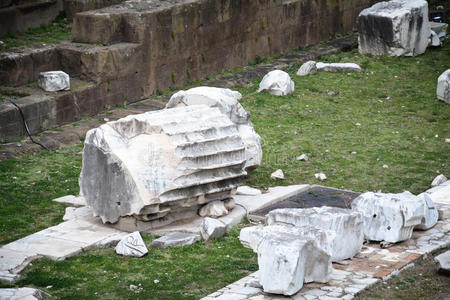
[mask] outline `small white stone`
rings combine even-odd
[[[158,284],[160,281],[157,279],[156,278],[153,282],[156,284]]]
[[[439,174],[441,175],[436,176],[433,180],[431,184],[432,187],[438,186],[447,181],[446,175],[445,177],[443,174]]]
[[[308,161],[309,159],[307,155],[305,154],[303,154],[299,156],[295,159],[298,161]]]
[[[275,70],[266,74],[263,78],[259,86],[258,93],[265,91],[272,95],[279,96],[284,96],[294,92],[294,83],[291,79],[288,73],[280,70]]]
[[[201,234],[202,238],[206,241],[213,238],[219,238],[225,235],[226,231],[226,225],[222,222],[216,219],[215,219],[208,217],[204,218],[201,226]]]
[[[447,69],[446,71],[441,74],[438,78],[437,89],[436,88],[437,98],[449,104],[450,104],[450,69]]]
[[[450,143],[450,138],[446,138],[445,141],[446,143]]]
[[[283,171],[280,169],[277,170],[271,174],[270,178],[274,180],[275,179],[283,179],[285,178],[284,175]]]
[[[115,252],[118,254],[126,256],[130,256],[141,257],[148,253],[147,247],[146,246],[139,232],[137,231],[132,233],[131,233],[122,238],[115,248]]]
[[[307,61],[299,68],[296,74],[296,75],[301,76],[313,75],[313,74],[317,73],[316,61]]]
[[[385,168],[389,168],[390,167],[386,164],[382,164],[384,165],[381,167]]]
[[[202,217],[220,217],[228,214],[228,210],[227,210],[223,201],[218,200],[209,203],[201,207],[198,214]]]
[[[315,178],[321,180],[319,181],[323,181],[327,179],[326,175],[323,173],[317,173],[313,176],[315,176]]]
[[[237,195],[252,196],[256,196],[261,194],[261,191],[258,189],[247,186],[241,186],[237,188],[237,192],[236,193]]]
[[[70,90],[70,80],[69,75],[62,71],[51,71],[47,72],[42,72],[39,74],[38,83],[39,87],[41,87],[44,91],[51,92],[59,91],[64,90]]]

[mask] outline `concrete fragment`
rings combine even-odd
[[[431,184],[432,187],[438,186],[442,184],[447,181],[447,179],[443,174],[439,174],[441,175],[436,176],[433,180]]]
[[[438,268],[439,271],[445,273],[450,274],[450,250],[447,250],[447,251],[435,257],[435,261],[437,262]]]
[[[0,291],[0,300],[21,300],[19,299],[28,300],[44,300],[48,299],[49,300],[54,298],[49,294],[41,290],[33,288],[25,287],[21,288],[1,288]]]
[[[295,86],[288,73],[280,70],[275,70],[266,74],[261,81],[259,86],[258,93],[265,91],[271,95],[280,96],[284,96],[294,92],[294,88]]]
[[[202,217],[220,217],[228,214],[228,210],[225,206],[224,202],[220,201],[214,201],[205,205],[199,209],[199,213],[198,214]]]
[[[201,240],[201,236],[197,234],[187,233],[178,232],[174,232],[159,238],[152,241],[151,246],[155,248],[158,248],[163,249],[169,247],[179,247],[193,244],[197,241]]]
[[[361,72],[361,68],[358,64],[354,63],[326,63],[318,62],[316,66],[318,70],[320,70],[332,72]]]
[[[119,242],[115,248],[115,252],[118,254],[125,256],[130,256],[141,257],[147,254],[148,252],[147,248],[139,232],[136,231],[127,235]]]
[[[261,138],[255,131],[252,123],[250,120],[250,115],[242,106],[239,102],[243,97],[239,92],[228,89],[202,86],[183,91],[179,91],[172,96],[166,106],[168,108],[181,107],[195,105],[205,105],[218,108],[221,112],[228,116],[232,122],[236,124],[239,133],[245,145],[245,153],[246,161],[245,168],[249,170],[257,168],[261,163],[262,157]]]
[[[446,71],[441,74],[438,78],[437,89],[436,91],[438,99],[450,104],[450,69],[447,69]]]
[[[247,186],[241,186],[237,188],[237,195],[252,196],[256,196],[261,194],[261,191],[258,189]]]
[[[266,222],[268,225],[287,224],[299,227],[304,236],[313,236],[318,242],[319,246],[329,252],[333,261],[338,261],[351,258],[361,250],[364,238],[362,217],[360,213],[345,209],[333,207],[325,207],[302,209],[280,209],[272,210],[267,216]],[[319,229],[326,234],[322,237],[311,230],[304,229],[307,227],[311,227]]]
[[[424,216],[424,206],[425,202],[409,192],[406,191],[398,194],[390,194],[367,192],[359,196],[353,200],[352,205],[353,210],[361,213],[363,217],[364,227],[364,234],[367,239],[375,241],[383,241],[393,243],[410,239],[414,227],[422,223]]]
[[[270,179],[283,179],[285,178],[284,175],[283,171],[280,169],[277,170],[271,174]]]
[[[302,239],[301,235],[289,234],[280,235],[269,233],[265,235],[258,248],[259,281],[263,287],[264,292],[271,293],[281,294],[289,296],[294,294],[302,288],[304,282],[310,282],[314,281],[323,283],[328,281],[332,270],[330,257],[327,253],[317,246],[316,242],[310,239]]]
[[[303,64],[302,65],[297,72],[296,75],[301,76],[313,75],[313,74],[317,73],[316,61],[308,61]]]
[[[62,71],[50,71],[48,72],[41,72],[38,79],[38,86],[44,90],[44,91],[51,92],[59,91],[64,90],[70,90],[70,80],[69,75]]]
[[[437,222],[439,218],[439,213],[432,200],[430,196],[426,193],[422,193],[416,197],[420,200],[418,201],[423,201],[423,213],[424,217],[422,219],[421,224],[417,225],[414,229],[425,230],[427,230],[433,227]]]
[[[219,238],[225,235],[226,231],[226,225],[222,222],[216,219],[207,217],[203,219],[201,227],[201,234],[202,238],[206,241],[213,238]]]
[[[64,204],[68,206],[73,206],[77,207],[82,206],[86,206],[86,200],[81,196],[68,195],[66,196],[65,196],[54,199],[52,200],[55,202]]]
[[[169,109],[128,116],[117,121],[110,122],[88,132],[85,141],[82,170],[79,181],[81,192],[96,215],[100,216],[103,222],[117,222],[120,217],[131,216],[141,221],[148,222],[149,229],[166,225],[178,220],[195,217],[201,205],[214,201],[221,201],[229,199],[246,174],[244,170],[245,161],[245,146],[234,123],[218,109],[200,105]]]
[[[428,19],[428,5],[426,1],[422,0],[396,0],[392,1],[375,3],[372,7],[362,10],[358,17],[357,23],[359,36],[358,41],[360,54],[365,54],[395,56],[415,56],[424,53],[427,47],[430,34],[430,27]]]

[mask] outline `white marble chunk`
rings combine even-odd
[[[438,99],[450,104],[450,69],[447,69],[446,71],[441,74],[438,78],[437,85],[437,91],[436,89],[437,97]]]
[[[59,91],[64,90],[70,90],[70,78],[68,74],[62,71],[51,71],[47,72],[41,72],[39,75],[38,82],[38,86],[44,90],[44,91],[51,92]]]
[[[295,86],[294,82],[291,79],[288,73],[280,70],[275,70],[270,72],[265,75],[260,83],[259,87],[258,92],[266,92],[272,95],[279,96],[285,96],[294,92]]]
[[[430,25],[428,19],[428,5],[427,1],[421,0],[396,0],[392,1],[375,3],[372,7],[362,10],[358,17],[357,23],[359,36],[358,41],[360,54],[365,54],[395,56],[415,56],[424,53],[428,45],[428,41],[430,34]]]
[[[139,232],[135,232],[131,233],[122,238],[122,239],[117,245],[115,248],[116,253],[124,256],[128,256],[141,257],[147,254],[148,250]]]
[[[210,107],[216,107],[223,113],[230,118],[232,122],[236,124],[239,133],[245,145],[245,152],[246,160],[245,169],[250,170],[258,167],[261,163],[262,157],[261,138],[255,131],[252,123],[250,120],[250,115],[239,102],[243,98],[239,92],[223,88],[201,86],[187,90],[183,90],[173,94],[165,108],[170,108],[197,105],[206,105]]]
[[[326,63],[318,62],[316,66],[318,70],[320,70],[332,72],[361,72],[361,68],[358,64],[354,63]]]
[[[299,68],[296,74],[296,75],[301,76],[313,75],[313,74],[317,73],[317,69],[316,62],[314,61],[307,61]]]

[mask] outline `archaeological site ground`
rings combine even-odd
[[[450,21],[450,6],[446,1],[396,0],[385,2],[368,0],[336,1],[304,0],[255,1],[199,0],[83,1],[79,0],[11,1],[0,1],[0,299],[436,299],[450,299],[450,39],[447,25]]]

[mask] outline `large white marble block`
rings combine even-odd
[[[100,216],[103,222],[117,222],[122,216],[132,216],[139,220],[164,225],[177,220],[194,217],[202,206],[213,201],[225,201],[230,199],[246,174],[245,169],[245,146],[235,124],[217,108],[211,108],[204,105],[196,105],[131,115],[117,121],[107,123],[88,132],[85,141],[81,174],[79,180],[81,193],[96,215]]]
[[[376,3],[372,7],[362,10],[358,17],[357,23],[359,36],[358,40],[360,53],[365,54],[395,56],[415,56],[424,53],[428,45],[428,40],[430,36],[430,25],[428,19],[428,5],[427,1],[421,0],[395,0],[393,1]]]
[[[326,232],[331,232],[335,234],[328,233],[326,236],[328,241],[326,242],[329,246],[323,248],[328,248],[333,261],[338,261],[350,258],[360,251],[364,240],[363,227],[363,221],[360,213],[346,209],[324,206],[324,207],[301,209],[277,209],[269,212],[266,221],[268,225],[283,224],[287,224],[302,228],[303,227],[314,227]]]
[[[385,241],[390,243],[394,243],[410,239],[413,231],[414,227],[421,224],[424,218],[425,202],[409,192],[405,192],[396,194],[366,192],[354,199],[352,203],[352,209],[362,214],[364,225],[364,234],[367,239],[375,241]]]

